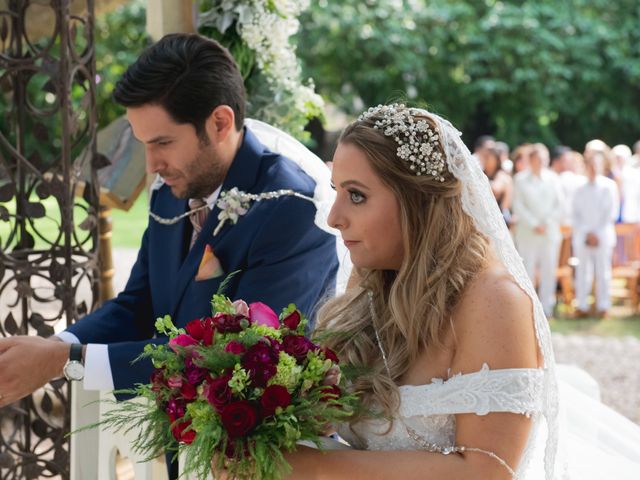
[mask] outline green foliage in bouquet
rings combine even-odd
[[[212,300],[212,315],[189,322],[184,329],[176,327],[168,315],[157,319],[155,326],[159,334],[170,338],[167,345],[148,344],[140,358],[150,358],[155,368],[148,384],[137,385],[135,389],[120,392],[137,396],[147,400],[119,403],[104,416],[102,424],[112,430],[124,432],[137,431],[133,449],[149,460],[167,451],[179,454],[186,471],[205,479],[213,462],[217,469],[225,468],[232,478],[275,479],[283,477],[290,469],[283,454],[295,450],[299,440],[312,441],[321,449],[320,436],[330,425],[348,421],[358,407],[357,398],[345,392],[345,382],[335,353],[314,343],[303,335],[307,321],[292,303],[278,316],[265,304],[258,302],[247,305],[243,300],[233,301],[217,293]]]
[[[313,82],[309,79],[306,84],[301,81],[301,70],[291,38],[297,31],[299,26],[297,18],[309,5],[309,0],[244,0],[240,1],[222,0],[199,0],[198,30],[202,34],[218,41],[227,47],[240,67],[248,94],[248,116],[258,119],[282,129],[301,140],[308,140],[309,134],[303,129],[311,118],[323,116],[323,99],[314,92]]]

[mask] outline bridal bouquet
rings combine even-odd
[[[312,441],[320,448],[321,435],[329,424],[346,421],[354,412],[357,398],[344,392],[344,382],[335,352],[314,343],[304,336],[305,317],[291,304],[278,316],[266,305],[259,302],[248,305],[242,300],[233,302],[217,293],[212,300],[212,315],[191,321],[184,329],[175,328],[169,315],[156,320],[156,329],[170,338],[168,345],[148,345],[140,358],[150,357],[155,368],[148,383],[126,392],[147,398],[149,402],[127,402],[116,404],[103,421],[107,428],[124,431],[142,428],[133,445],[134,449],[148,458],[153,458],[165,451],[179,451],[186,472],[205,478],[213,465],[218,469],[226,468],[230,478],[279,479],[290,470],[282,452],[295,450],[298,441]]]

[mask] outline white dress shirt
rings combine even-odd
[[[587,181],[586,176],[577,174],[571,171],[565,171],[560,174],[559,178],[564,197],[565,212],[565,216],[562,220],[562,224],[571,224],[572,220],[572,210],[573,200],[576,190]]]
[[[108,353],[108,345],[100,344],[87,344],[84,361],[85,371],[83,386],[84,390],[114,390],[114,383]],[[67,343],[81,343],[74,334],[64,331],[55,335]],[[205,199],[210,209],[213,209],[221,190],[221,186]]]
[[[538,176],[528,170],[518,173],[514,178],[513,214],[517,216],[516,237],[526,236],[524,237],[539,236],[533,231],[536,227],[544,225],[546,229],[545,235],[551,240],[559,240],[561,235],[560,230],[560,224],[565,215],[565,207],[562,189],[557,174],[547,169],[543,169]]]
[[[614,247],[616,243],[615,223],[619,210],[619,196],[616,183],[612,180],[599,174],[593,182],[589,181],[577,189],[574,196],[572,208],[573,212],[573,240],[577,246],[585,243],[588,232],[596,235],[603,246]]]

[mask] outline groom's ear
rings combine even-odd
[[[218,143],[224,142],[232,132],[235,132],[235,115],[233,109],[226,105],[220,105],[213,110],[205,123],[205,127],[209,136],[209,138]]]

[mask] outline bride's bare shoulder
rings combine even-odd
[[[454,363],[458,363],[459,371],[474,371],[481,367],[483,363],[488,363],[491,368],[531,368],[537,365],[537,353],[533,315],[533,307],[531,299],[517,284],[501,263],[492,261],[488,267],[479,273],[469,284],[453,313],[453,326],[456,342],[456,353]]]

